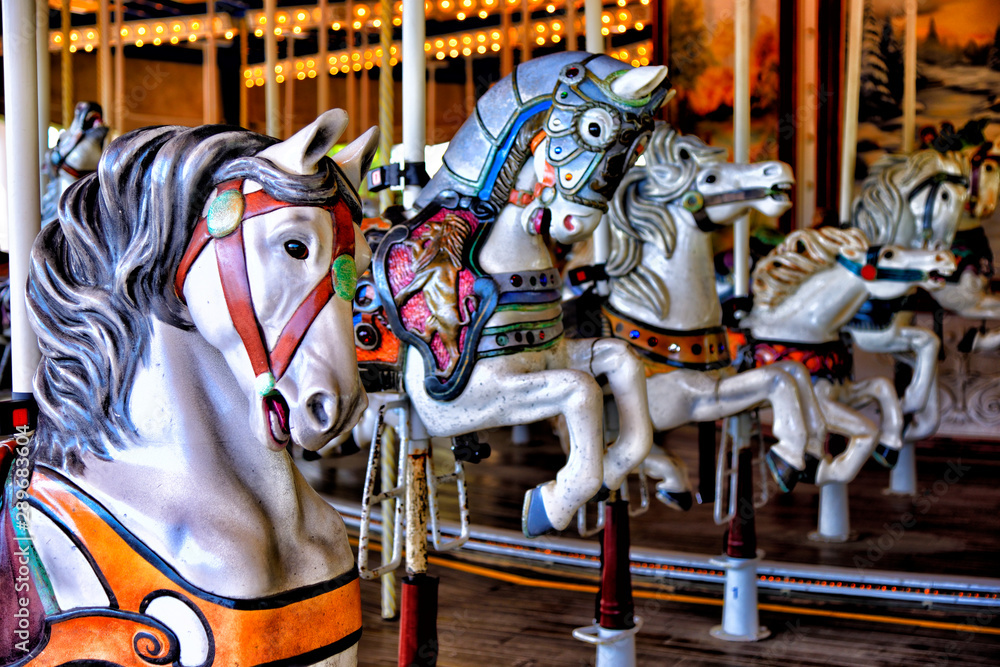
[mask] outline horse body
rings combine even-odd
[[[454,436],[488,428],[534,422],[563,414],[569,424],[571,445],[567,463],[554,480],[526,493],[523,528],[529,536],[567,527],[577,509],[604,486],[616,490],[647,453],[651,440],[641,363],[622,342],[610,340],[567,341],[563,336],[558,277],[545,242],[573,243],[592,234],[620,178],[641,153],[652,126],[652,115],[666,97],[665,67],[633,68],[607,57],[569,51],[524,62],[479,100],[474,114],[457,133],[445,155],[444,164],[420,194],[407,222],[388,231],[378,247],[373,274],[392,331],[407,345],[401,385],[429,436]],[[463,264],[448,292],[453,298],[443,307],[459,316],[459,329],[445,342],[440,328],[429,344],[424,335],[443,316],[414,287],[419,271],[411,243],[431,225],[452,214],[465,219],[470,231],[463,244]],[[601,414],[603,390],[594,377],[603,375],[623,406],[621,434],[605,455]]]
[[[47,226],[35,244],[28,300],[44,354],[35,382],[40,410],[28,525],[41,568],[33,576],[46,616],[47,630],[29,657],[35,665],[59,664],[69,659],[135,661],[137,657],[184,665],[256,663],[286,660],[328,665],[355,665],[361,615],[353,557],[340,516],[306,484],[284,449],[292,442],[314,451],[354,423],[366,404],[351,346],[331,344],[352,338],[353,271],[366,265],[368,251],[355,224],[361,218],[355,185],[375,150],[372,131],[330,159],[324,157],[346,125],[346,114],[336,109],[283,143],[233,128],[154,128],[127,134],[111,145],[100,163],[101,176],[83,179],[66,194],[59,223]],[[90,196],[102,201],[98,211],[77,205]],[[88,365],[64,357],[77,346]],[[128,186],[142,181],[145,204]],[[310,616],[322,616],[322,623],[302,624]],[[81,338],[66,340],[68,329]]]
[[[961,164],[954,154],[943,154],[929,148],[906,158],[896,157],[876,165],[879,169],[863,183],[861,195],[854,202],[851,226],[860,229],[872,243],[897,245],[912,248],[946,249],[952,246],[968,192]],[[902,412],[913,417],[904,434],[909,442],[931,436],[940,421],[937,384],[937,356],[940,343],[934,333],[922,328],[906,325],[910,317],[901,317],[899,303],[874,301],[870,306],[876,315],[846,327],[855,343],[862,349],[873,352],[890,353],[913,368],[913,377],[902,398]]]
[[[888,466],[902,446],[902,413],[892,384],[886,378],[875,378],[862,382],[851,382],[849,351],[840,339],[840,333],[867,300],[900,298],[918,285],[935,290],[954,269],[954,258],[946,251],[918,250],[869,244],[860,231],[825,228],[795,232],[758,264],[754,272],[755,306],[742,323],[751,331],[749,344],[757,364],[768,364],[777,359],[800,358],[811,371],[817,396],[829,430],[849,437],[847,451],[831,459],[821,448],[808,452],[818,461],[816,484],[851,481],[882,439],[878,454]],[[854,409],[873,400],[877,402],[883,419],[881,429]]]
[[[807,442],[822,443],[826,428],[812,392],[807,370],[792,361],[739,373],[731,364],[714,278],[711,231],[730,224],[753,208],[769,216],[779,215],[790,206],[784,191],[795,180],[788,165],[774,161],[745,166],[726,163],[724,151],[708,147],[698,137],[680,135],[667,125],[659,125],[651,137],[646,166],[630,173],[617,193],[612,208],[613,237],[607,271],[613,277],[606,312],[611,319],[614,335],[633,344],[645,360],[650,413],[655,431],[666,431],[690,422],[715,421],[770,402],[775,412],[774,431],[779,440],[771,450],[795,470],[802,470]],[[674,458],[658,447],[646,460],[647,472],[661,480],[657,485],[658,497],[671,506],[687,505],[688,481]]]

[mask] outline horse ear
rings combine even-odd
[[[614,94],[623,99],[634,100],[642,99],[650,94],[666,79],[668,71],[667,66],[641,66],[627,71],[612,81],[611,88]]]
[[[378,148],[379,132],[378,127],[372,127],[367,131],[333,156],[333,160],[338,164],[354,187],[358,188],[371,163]]]
[[[264,150],[257,156],[268,159],[289,173],[304,175],[316,173],[317,164],[334,146],[348,124],[348,114],[340,109],[332,109],[323,113],[314,121],[288,139]]]

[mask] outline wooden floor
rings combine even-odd
[[[1000,561],[1000,446],[990,443],[936,440],[918,445],[920,495],[914,498],[883,496],[889,473],[871,462],[851,487],[852,524],[858,539],[835,545],[811,542],[806,536],[815,526],[818,497],[816,488],[800,484],[791,494],[778,496],[757,515],[758,544],[769,560],[848,567],[869,571],[887,570],[997,578]],[[636,613],[646,620],[638,639],[639,665],[1000,665],[1000,606],[978,611],[900,609],[891,604],[868,603],[851,606],[817,603],[799,607],[762,595],[761,621],[774,632],[769,640],[751,644],[733,644],[711,639],[707,630],[722,618],[718,597],[693,595],[693,604],[661,599],[653,589],[637,600]],[[591,623],[594,602],[593,581],[534,573],[514,577],[506,566],[485,562],[460,551],[454,556],[436,559],[431,573],[441,577],[440,665],[593,665],[594,650],[571,637],[572,628]],[[479,465],[467,467],[473,523],[518,530],[524,491],[550,478],[564,458],[543,425],[533,426],[537,443],[513,447],[505,431],[488,433],[495,454]],[[722,529],[713,523],[711,506],[698,506],[683,514],[654,502],[650,512],[632,521],[632,544],[715,556],[722,551]],[[362,665],[395,665],[396,625],[378,617],[379,585],[364,581],[365,635],[361,645]],[[343,500],[357,501],[361,494],[363,455],[355,455],[327,471],[321,489]],[[695,476],[695,429],[682,429],[670,435],[671,448],[687,461]],[[455,518],[455,500],[446,493],[442,505],[445,518]],[[436,457],[442,466],[448,465],[446,449]]]

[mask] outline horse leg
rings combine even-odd
[[[934,333],[921,327],[902,326],[898,328],[896,343],[903,350],[915,353],[915,361],[913,365],[913,377],[901,400],[901,407],[904,414],[912,414],[921,410],[926,406],[930,392],[934,388],[937,368],[937,358],[940,345],[938,338]]]
[[[936,372],[926,404],[923,409],[912,415],[912,420],[906,428],[903,435],[905,442],[913,442],[930,437],[936,432],[940,423],[940,397]]]
[[[643,464],[646,474],[660,481],[656,483],[656,497],[662,502],[673,509],[687,511],[692,507],[693,499],[687,469],[683,462],[675,455],[662,446],[654,443]]]
[[[418,352],[412,349],[406,363],[405,387],[430,436],[451,437],[484,429],[543,421],[561,414],[565,416],[569,443],[567,462],[558,472],[555,479],[527,492],[524,521],[525,534],[536,536],[553,529],[565,529],[571,522],[577,509],[600,490],[603,478],[603,391],[591,375],[579,370],[545,370],[551,357],[548,352],[533,352],[480,360],[473,371],[467,386],[460,396],[449,402],[436,401],[427,395],[423,385],[423,364]]]
[[[608,448],[604,458],[604,485],[609,489],[618,489],[624,482],[628,474],[644,460],[651,447],[653,430],[650,417],[644,364],[626,342],[615,339],[585,339],[581,340],[567,340],[565,344],[570,368],[588,371],[593,377],[604,376],[618,407],[620,429],[618,437]]]
[[[807,368],[801,363],[789,360],[785,360],[773,363],[771,367],[777,368],[791,376],[798,388],[799,405],[808,433],[807,451],[821,459],[827,433],[827,426],[823,416],[822,410],[814,393],[812,377]]]
[[[899,451],[903,445],[903,431],[904,421],[899,399],[891,381],[883,377],[878,377],[853,383],[840,399],[845,403],[856,408],[873,400],[877,403],[881,416],[879,443],[874,452],[874,458],[885,467],[892,468],[898,459]]]
[[[874,449],[878,439],[878,428],[870,419],[838,401],[845,389],[825,380],[819,380],[815,387],[815,393],[822,407],[829,430],[849,438],[847,450],[831,460],[824,457],[817,468],[816,484],[821,485],[832,482],[848,483],[855,477]]]

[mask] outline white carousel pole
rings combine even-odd
[[[48,47],[49,33],[49,8],[47,0],[36,0],[36,48],[38,92],[38,131],[39,155],[40,161],[44,160],[48,147],[48,130],[50,122],[50,95],[51,65]],[[43,192],[47,184],[47,178],[43,173],[40,182],[40,186]]]
[[[330,108],[329,103],[329,91],[330,69],[328,49],[329,35],[329,9],[327,0],[319,0],[318,6],[320,14],[319,23],[317,31],[318,48],[317,63],[317,115],[321,114]]]
[[[110,125],[113,121],[107,116],[112,113],[113,95],[113,78],[111,52],[110,48],[111,42],[111,33],[110,8],[108,0],[100,0],[98,7],[98,33],[99,37],[98,54],[99,100],[104,116],[104,121]]]
[[[277,88],[275,68],[277,61],[277,37],[275,33],[276,25],[276,0],[264,0],[265,22],[264,38],[265,42],[265,132],[269,136],[278,137],[280,131],[278,90]]]
[[[426,141],[426,58],[424,48],[426,33],[423,0],[403,0],[402,30],[403,70],[403,105],[407,112],[403,117],[403,157],[405,163],[423,163]],[[404,190],[403,204],[406,208],[410,208],[421,188],[419,184],[407,184]]]
[[[860,68],[864,5],[863,0],[852,0],[850,4],[849,17],[847,68],[845,83],[840,179],[839,220],[842,224],[850,222],[851,208],[854,186],[855,162],[857,155],[857,136],[860,87]]]
[[[711,629],[712,636],[729,641],[757,641],[770,635],[769,629],[759,625],[757,579],[757,564],[761,556],[756,547],[754,515],[745,516],[742,503],[739,511],[730,526],[726,555],[715,561],[726,570],[722,624]],[[750,82],[749,69],[751,34],[750,0],[736,0],[734,28],[734,163],[745,164],[749,162],[750,144]],[[737,465],[738,487],[744,487],[744,497],[749,497],[749,512],[753,511],[753,475],[748,456],[750,422],[748,413],[741,413],[732,420],[734,447],[747,462]],[[735,296],[749,295],[749,216],[742,216],[734,225],[734,262]],[[741,549],[732,542],[738,528],[748,534],[740,536],[741,545],[752,545],[751,549]]]
[[[916,29],[917,9],[917,0],[906,0],[905,7],[906,21],[904,51],[904,82],[903,105],[903,134],[902,149],[904,154],[913,153],[915,140],[916,88],[917,51]]]
[[[601,16],[602,16],[603,5],[602,0],[584,0],[584,7],[586,38],[586,51],[593,53],[604,53],[605,49],[605,41],[602,32]]]
[[[31,246],[40,229],[40,192],[39,188],[37,59],[36,40],[36,5],[32,0],[2,0],[4,27],[2,39],[5,104],[7,210],[9,251],[12,369],[12,389],[15,400],[31,397],[33,376],[40,359],[37,339],[28,322],[24,297]]]

